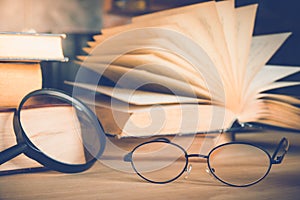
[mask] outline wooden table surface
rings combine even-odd
[[[0,199],[18,199],[22,200],[31,199],[120,199],[151,199],[155,200],[160,199],[214,199],[212,200],[225,199],[252,199],[277,199],[292,200],[299,199],[300,191],[300,135],[295,133],[288,133],[280,132],[272,135],[268,133],[260,134],[245,134],[237,136],[237,140],[249,141],[254,143],[265,144],[276,144],[283,135],[290,139],[291,145],[290,149],[282,164],[273,166],[269,175],[261,182],[253,186],[242,188],[231,187],[222,184],[209,176],[205,171],[206,167],[206,163],[193,163],[193,169],[187,180],[183,176],[176,181],[168,184],[153,184],[146,182],[139,178],[136,174],[123,172],[108,167],[98,162],[90,169],[82,173],[76,174],[65,174],[51,171],[27,174],[23,174],[0,176]]]

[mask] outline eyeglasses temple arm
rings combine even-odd
[[[286,138],[282,138],[277,147],[272,156],[272,164],[280,164],[282,161],[284,157],[287,152],[289,147],[289,143],[287,139]],[[278,155],[278,153],[281,148],[284,148],[284,151],[282,155]],[[284,145],[286,146],[283,146]]]
[[[14,158],[25,151],[28,147],[26,144],[22,143],[20,144],[18,144],[11,147],[1,152],[0,153],[0,165]]]

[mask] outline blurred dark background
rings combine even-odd
[[[296,0],[284,0],[286,1],[276,0],[271,1],[269,0],[236,0],[236,5],[241,6],[253,3],[259,3],[254,32],[254,35],[273,33],[286,32],[292,32],[292,34],[284,44],[277,52],[269,62],[275,64],[294,65],[300,65],[300,22],[299,24],[300,16],[300,1]]]

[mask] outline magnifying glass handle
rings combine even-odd
[[[0,165],[12,159],[25,151],[28,147],[25,143],[20,143],[22,144],[18,144],[11,147],[1,152],[0,153]]]

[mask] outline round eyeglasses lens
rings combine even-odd
[[[35,94],[37,95],[30,96],[22,105],[20,109],[20,116],[19,116],[21,125],[28,139],[37,149],[50,158],[56,161],[68,164],[84,164],[95,158],[102,150],[99,134],[99,130],[97,127],[96,120],[89,115],[89,114],[81,104],[76,104],[68,99],[58,95],[42,94]]]
[[[185,152],[180,148],[172,144],[167,143],[163,142],[150,142],[140,146],[135,149],[132,155],[132,160],[133,166],[136,171],[140,176],[148,181],[155,183],[164,183],[169,182],[175,179],[182,174],[186,166],[187,160],[186,162]]]
[[[251,145],[245,144],[233,143],[229,143],[229,144],[221,146],[215,149],[209,154],[209,158],[208,162],[211,172],[216,178],[225,183],[234,186],[247,186],[256,183],[265,177],[265,175],[270,171],[271,163],[270,156],[265,152],[261,149]]]

